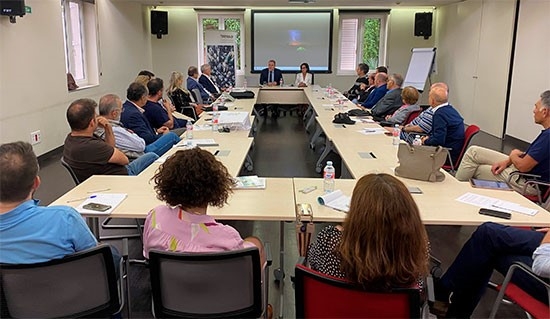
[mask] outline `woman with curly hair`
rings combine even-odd
[[[346,279],[372,289],[385,291],[400,287],[416,287],[422,278],[428,274],[428,237],[420,217],[419,210],[407,188],[401,181],[388,174],[370,174],[362,177],[357,183],[353,191],[350,208],[342,226],[328,226],[319,233],[315,242],[310,245],[307,258],[311,268],[329,275]]]
[[[260,257],[264,260],[263,246],[260,240],[254,237],[248,237],[243,240],[237,230],[232,227],[218,223],[212,217],[207,215],[207,206],[213,206],[222,207],[226,204],[233,185],[233,180],[225,166],[214,157],[210,152],[197,148],[182,150],[169,157],[161,166],[153,178],[158,199],[163,200],[166,204],[157,206],[149,212],[144,225],[143,242],[143,254],[147,259],[151,249],[185,252],[210,252],[234,250],[257,246],[260,251]]]

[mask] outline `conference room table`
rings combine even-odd
[[[227,103],[229,111],[244,111],[252,117],[256,103],[281,103],[288,104],[309,103],[316,128],[314,135],[324,133],[326,137],[326,147],[317,164],[317,169],[322,168],[324,158],[332,149],[341,156],[343,176],[348,176],[352,179],[337,179],[334,186],[350,197],[357,178],[369,173],[383,173],[394,174],[393,170],[397,165],[397,146],[392,144],[392,138],[383,134],[362,134],[364,130],[381,130],[378,124],[360,120],[352,125],[331,123],[335,114],[356,108],[350,101],[338,102],[342,100],[340,95],[328,96],[325,90],[315,86],[306,88],[279,88],[269,87],[253,90],[256,94],[255,99],[245,99]],[[423,222],[428,225],[478,225],[487,221],[519,226],[550,226],[550,213],[515,192],[472,188],[468,183],[458,181],[452,176],[445,172],[445,181],[433,183],[397,177],[408,186],[421,188],[422,194],[412,194],[420,210]],[[284,221],[295,221],[295,204],[308,203],[312,206],[314,222],[342,222],[347,214],[318,204],[317,199],[322,193],[323,180],[319,178],[266,178],[266,189],[235,190],[224,208],[209,207],[208,214],[221,220],[279,221],[281,246],[280,271],[283,267],[284,249]],[[145,218],[149,210],[162,203],[156,196],[151,179],[165,158],[185,147],[186,138],[138,176],[93,176],[59,198],[50,205],[68,205],[76,207],[86,198],[95,192],[103,190],[108,193],[125,193],[128,197],[108,216],[114,218]],[[233,176],[237,177],[253,143],[253,138],[248,130],[220,133],[208,127],[211,116],[205,113],[197,123],[193,139],[214,139],[218,145],[203,147],[217,156]],[[479,207],[457,201],[458,197],[467,193],[487,196],[519,204],[524,207],[539,210],[534,216],[513,212],[510,221],[478,214]],[[307,194],[299,191],[310,186],[317,186],[316,190]],[[375,156],[363,156],[367,153]],[[100,229],[94,229],[97,235]]]

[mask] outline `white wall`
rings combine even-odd
[[[437,32],[436,37],[438,74],[435,78],[448,84],[450,89],[450,103],[457,108],[468,124],[477,124],[482,130],[498,137],[502,135],[511,47],[515,5],[515,0],[471,0],[442,7],[437,9]]]
[[[186,74],[188,65],[197,65],[198,55],[196,46],[197,40],[197,17],[195,11],[190,8],[165,6],[156,8],[168,11],[169,34],[158,41],[154,36],[151,36],[153,62],[154,72],[166,81],[171,71],[177,70]],[[412,47],[430,47],[434,45],[434,36],[425,41],[422,37],[414,37],[414,13],[419,12],[431,11],[431,8],[419,8],[409,9],[398,8],[391,11],[388,27],[388,35],[387,62],[391,73],[401,73],[405,75],[408,65]],[[347,90],[355,80],[357,76],[336,76],[336,71],[338,60],[338,13],[335,9],[333,32],[332,74],[315,74],[315,83],[324,86],[330,83],[335,87],[342,90]],[[245,41],[247,76],[251,75],[248,70],[251,63],[251,45],[250,9],[246,9],[245,14]],[[285,83],[293,83],[294,75],[285,75]]]
[[[542,127],[534,124],[532,111],[534,104],[539,98],[541,93],[546,90],[550,90],[550,34],[550,20],[547,15],[550,11],[550,1],[542,0],[521,0],[518,25],[518,32],[514,62],[511,90],[509,113],[508,113],[506,134],[530,142],[539,134]]]
[[[20,140],[29,141],[31,131],[41,130],[43,142],[34,146],[35,153],[39,155],[61,146],[69,129],[65,116],[66,109],[72,100],[87,97],[98,100],[101,95],[112,92],[125,96],[125,89],[141,68],[151,68],[151,57],[149,40],[144,31],[141,5],[136,3],[103,1],[97,1],[100,45],[100,65],[102,73],[98,86],[71,92],[67,90],[60,1],[56,0],[27,0],[26,5],[32,7],[32,13],[17,19],[17,24],[10,24],[7,17],[0,17],[0,97],[0,143]]]

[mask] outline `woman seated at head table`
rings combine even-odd
[[[183,114],[192,118],[197,119],[192,112],[188,112],[191,110],[184,108],[187,106],[193,106],[195,110],[197,117],[203,112],[202,105],[196,103],[192,95],[183,85],[184,77],[182,73],[177,71],[171,72],[168,88],[167,86],[166,92],[172,101],[177,110]]]
[[[302,71],[296,75],[295,86],[300,87],[306,87],[311,85],[312,83],[312,74],[310,73],[310,69],[309,64],[304,62],[300,66],[300,70]]]
[[[342,226],[328,226],[319,232],[315,241],[310,245],[307,255],[307,260],[311,268],[324,274],[349,280],[371,289],[386,291],[396,288],[422,287],[422,278],[428,274],[429,250],[428,236],[420,217],[418,208],[406,186],[394,177],[387,174],[368,174],[359,179],[353,191],[350,207]]]
[[[207,215],[207,206],[213,206],[222,207],[226,204],[234,182],[224,165],[216,159],[212,153],[198,148],[178,151],[163,163],[153,178],[157,195],[165,204],[156,207],[149,212],[145,222],[143,234],[143,254],[145,258],[149,258],[149,251],[153,249],[180,252],[214,252],[236,250],[252,247],[257,247],[260,251],[261,261],[265,265],[265,258],[262,241],[255,237],[248,237],[243,240],[237,230],[230,226],[219,223],[213,218]]]

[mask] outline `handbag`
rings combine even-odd
[[[398,154],[399,165],[395,170],[395,175],[402,177],[425,181],[436,182],[440,182],[444,180],[446,176],[439,170],[444,164],[449,153],[447,148],[438,146],[413,145],[406,143],[399,143]]]

